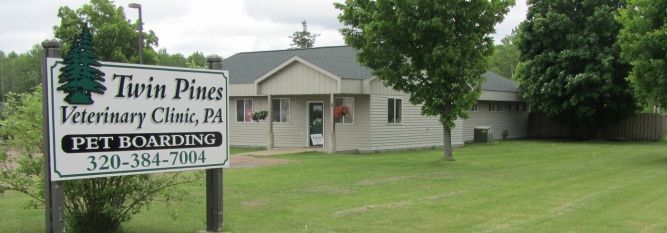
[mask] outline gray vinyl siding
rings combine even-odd
[[[389,96],[408,96],[406,93],[395,90],[392,88],[385,85],[384,84],[379,78],[376,78],[369,81],[368,94],[372,95]]]
[[[236,116],[237,112],[236,105],[236,100],[241,99],[253,99],[253,111],[266,110],[266,97],[230,97],[229,118],[228,127],[229,125],[229,135],[230,145],[235,146],[241,146],[262,147],[266,146],[267,138],[267,122],[237,122]]]
[[[370,96],[366,95],[340,95],[340,97],[354,97],[354,122],[351,124],[336,124],[336,147],[337,151],[367,150],[369,145],[370,123],[369,109],[370,107]]]
[[[517,102],[521,101],[521,99],[517,92],[495,91],[483,90],[479,99],[481,101],[502,101]]]
[[[429,117],[421,115],[421,110],[420,106],[409,104],[407,96],[387,96],[371,95],[370,98],[370,142],[369,151],[430,147],[443,146],[443,130],[442,126],[436,117]],[[398,124],[391,124],[387,123],[387,98],[401,98],[403,103],[402,123]],[[458,119],[456,122],[457,127],[452,130],[452,145],[463,145],[462,125],[463,121]]]
[[[274,122],[274,145],[277,147],[308,147],[309,131],[308,118],[308,114],[307,110],[309,102],[324,102],[324,122],[332,122],[329,105],[330,95],[306,95],[304,96],[290,96],[290,120],[286,123],[282,123]],[[324,143],[326,148],[328,141],[328,137],[331,129],[330,124],[324,124]],[[345,129],[337,128],[336,132],[340,134]],[[341,144],[337,143],[337,149],[342,148]],[[277,98],[288,98],[286,97],[274,97]]]
[[[464,123],[464,133],[465,141],[472,141],[474,138],[474,127],[479,126],[491,126],[493,135],[496,140],[502,139],[502,134],[504,130],[508,130],[508,139],[524,138],[528,136],[528,118],[529,112],[522,109],[517,113],[513,108],[511,112],[507,110],[509,104],[515,104],[520,102],[498,102],[480,101],[478,104],[478,112],[470,112],[469,117]],[[499,112],[497,111],[489,112],[489,104],[503,104],[503,111]]]
[[[338,82],[332,78],[300,62],[293,62],[293,63],[285,67],[259,83],[258,88],[260,95],[288,95],[311,94],[325,94],[338,92]]]

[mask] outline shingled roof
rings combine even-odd
[[[321,47],[302,49],[295,49],[251,52],[245,52],[236,54],[222,61],[222,69],[230,71],[230,84],[245,84],[254,83],[254,81],[286,61],[296,56],[313,64],[343,79],[366,79],[372,77],[371,71],[358,63],[356,59],[356,52],[354,48],[346,46],[335,46],[331,47]],[[482,86],[482,90],[495,91],[517,92],[517,86],[515,82],[492,72],[487,72],[482,75],[486,79]]]

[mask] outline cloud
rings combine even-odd
[[[337,19],[338,11],[334,8],[333,3],[338,1],[306,0],[285,0],[277,1],[255,0],[246,0],[244,4],[244,10],[248,16],[255,19],[289,24],[298,24],[305,19],[309,25],[318,26],[328,29],[340,29],[342,26]]]

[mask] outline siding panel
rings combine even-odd
[[[370,145],[368,150],[386,150],[412,148],[442,146],[443,142],[443,129],[437,117],[429,117],[421,115],[421,106],[410,104],[405,96],[399,97],[372,95],[370,97],[370,111]],[[402,123],[398,124],[391,124],[387,123],[387,98],[402,98],[403,106]],[[456,146],[463,144],[462,128],[463,124],[463,120],[456,120],[456,126],[452,131],[452,145]]]
[[[509,103],[516,104],[515,102],[494,102],[480,101],[478,104],[478,112],[470,112],[468,119],[465,119],[464,126],[464,130],[463,134],[466,141],[474,141],[474,127],[479,126],[491,126],[494,139],[497,140],[502,139],[503,130],[508,130],[508,139],[524,138],[528,136],[528,122],[529,112],[524,112],[522,111],[516,112],[513,108],[511,112],[507,110]],[[489,104],[503,104],[503,111],[498,112],[494,111],[494,112],[489,111]]]
[[[283,69],[277,72],[257,85],[261,95],[290,95],[313,94],[318,94],[335,93],[338,89],[338,81],[307,66],[299,62],[294,62]]]

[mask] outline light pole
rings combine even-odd
[[[142,13],[141,4],[135,3],[131,3],[129,4],[129,8],[139,9],[138,10],[138,15],[139,33],[140,31],[139,40],[139,63],[142,64],[143,64],[143,42],[143,26]]]

